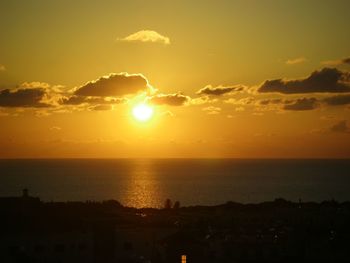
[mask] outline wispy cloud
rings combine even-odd
[[[170,39],[168,37],[164,36],[157,32],[152,30],[142,30],[127,36],[123,38],[119,38],[117,39],[118,41],[137,42],[142,42],[161,43],[167,45],[171,44],[170,43]]]
[[[285,62],[287,65],[293,65],[303,63],[307,61],[308,60],[304,57],[297,57],[299,58],[289,59]]]
[[[207,113],[207,114],[211,115],[215,115],[220,113],[221,112],[221,108],[219,107],[210,106],[208,107],[203,108],[201,109]]]
[[[346,57],[346,58],[336,60],[332,60],[322,61],[321,64],[326,65],[334,65],[332,66],[338,65],[342,65],[342,64],[346,65],[350,65],[350,57]]]
[[[5,71],[6,69],[4,65],[0,64],[0,71]]]

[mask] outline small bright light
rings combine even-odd
[[[132,113],[135,119],[142,122],[148,121],[153,115],[153,108],[145,104],[138,104],[133,108]]]

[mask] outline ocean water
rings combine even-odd
[[[39,159],[34,160],[0,160],[0,196],[19,196],[23,188],[28,188],[32,196],[38,196],[45,201],[69,201],[101,200],[116,199],[124,205],[138,207],[162,207],[166,198],[180,201],[181,205],[213,205],[233,201],[248,203],[253,203],[272,200],[279,197],[294,201],[301,199],[305,201],[319,201],[333,199],[340,201],[350,201],[350,160],[263,160],[229,159]]]

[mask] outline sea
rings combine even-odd
[[[313,201],[320,202],[325,200],[350,201],[350,159],[344,159],[9,159],[1,159],[0,164],[0,197],[9,196],[20,196],[24,188],[28,189],[31,196],[39,197],[44,201],[91,201],[116,200],[125,206],[136,207],[162,207],[167,198],[180,202],[181,206],[206,205],[217,205],[231,201],[245,203],[257,203],[282,198],[292,201]]]

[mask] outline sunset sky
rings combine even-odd
[[[92,1],[26,1],[0,1],[0,158],[136,158],[141,157],[164,158],[172,157],[191,158],[213,157],[242,158],[350,158],[350,1],[168,1],[164,0]],[[139,105],[151,111],[148,119],[140,120],[133,114]]]

